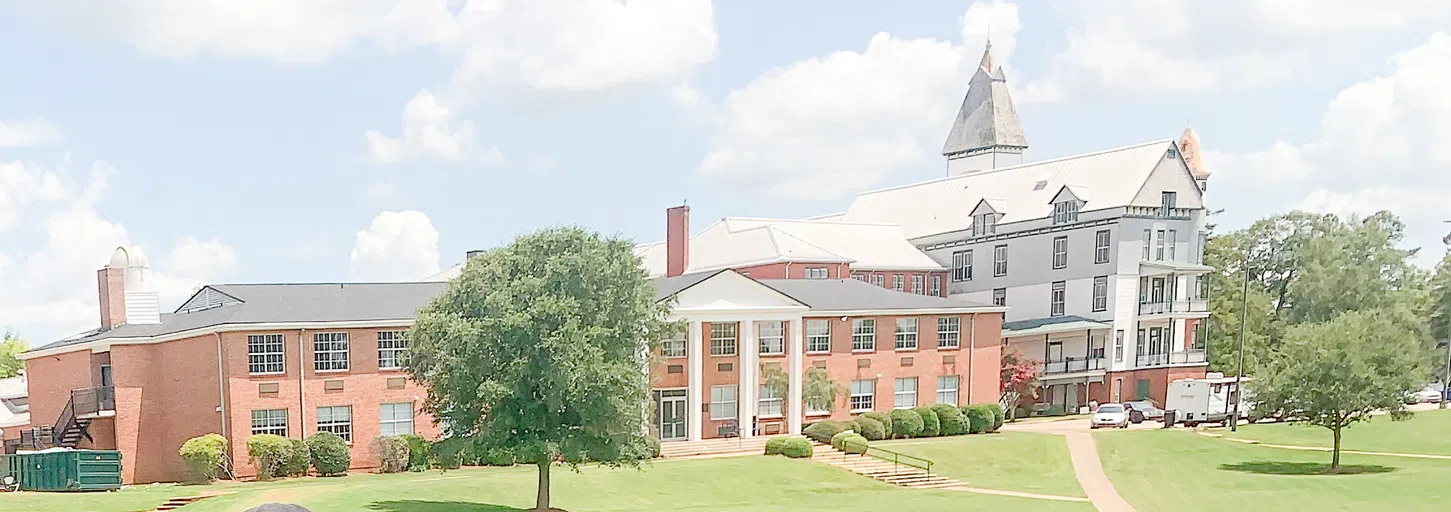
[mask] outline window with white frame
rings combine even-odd
[[[865,319],[852,319],[852,351],[866,351],[875,350],[875,320],[869,318]]]
[[[1101,359],[1105,357],[1104,335],[1100,334],[1094,334],[1089,337],[1089,347],[1090,357],[1093,358]]]
[[[852,380],[850,384],[850,392],[849,403],[852,412],[865,411],[869,411],[874,409],[874,396],[876,383],[875,379],[863,379],[859,380]]]
[[[1161,201],[1161,206],[1163,211],[1162,215],[1166,217],[1169,216],[1171,210],[1176,207],[1177,200],[1177,196],[1176,192],[1164,191],[1166,192],[1162,192]]]
[[[912,275],[912,293],[917,294],[924,294],[924,276],[920,275]]]
[[[1107,311],[1108,276],[1098,276],[1093,278],[1092,293],[1092,312],[1098,312]]]
[[[992,300],[994,305],[999,306],[1006,306],[1006,288],[997,288],[992,290]]]
[[[807,352],[830,352],[830,321],[822,319],[805,320],[805,329]]]
[[[1109,263],[1111,235],[1111,230],[1100,230],[1095,233],[1095,245],[1094,262],[1097,264]]]
[[[1007,245],[998,245],[994,247],[994,276],[999,277],[1006,276],[1008,272],[1008,266]]]
[[[1143,232],[1143,241],[1142,260],[1146,261],[1150,260],[1151,252],[1151,247],[1153,242],[1152,231],[1151,229],[1145,229]]]
[[[1054,204],[1054,208],[1052,222],[1055,225],[1077,222],[1080,204],[1076,201],[1070,200],[1068,201],[1062,201]]]
[[[1177,230],[1171,229],[1166,231],[1165,249],[1167,260],[1172,261],[1176,260],[1177,254],[1176,250],[1177,234]]]
[[[896,378],[894,382],[894,409],[904,409],[916,407],[917,403],[917,388],[918,383],[916,377],[905,377],[901,378]]]
[[[783,354],[785,350],[784,322],[780,321],[763,321],[757,323],[757,332],[759,344],[759,353],[763,355],[772,355]]]
[[[1165,245],[1166,241],[1165,230],[1157,230],[1156,234],[1155,249],[1155,260],[1160,261],[1164,260],[1165,252]]]
[[[929,294],[933,296],[941,296],[941,275],[932,275],[930,279],[930,287]]]
[[[828,269],[824,267],[807,267],[805,270],[806,279],[828,279]]]
[[[351,406],[326,406],[317,408],[317,432],[330,432],[337,435],[347,442],[352,443]]]
[[[341,371],[349,369],[349,347],[348,332],[324,332],[322,333],[314,333],[314,355],[315,371]]]
[[[784,400],[777,388],[763,384],[759,386],[759,394],[757,415],[762,416],[779,416],[783,415],[783,406]]]
[[[864,282],[868,282],[868,275],[863,273],[853,273],[852,278],[859,281]]]
[[[380,405],[380,436],[394,436],[414,434],[414,405],[411,401],[402,403],[386,403]]]
[[[968,281],[972,281],[973,251],[969,250],[956,251],[952,253],[952,280],[956,282]]]
[[[737,391],[736,386],[732,385],[711,386],[711,400],[709,408],[710,420],[716,420],[732,419],[737,417]]]
[[[377,335],[379,364],[379,369],[397,369],[403,366],[402,358],[408,349],[409,343],[405,336],[405,331],[378,331]]]
[[[1066,268],[1068,256],[1068,236],[1059,236],[1052,239],[1052,269],[1061,269]]]
[[[958,348],[960,344],[960,318],[954,316],[950,317],[938,317],[937,336],[938,344],[938,348]]]
[[[737,351],[738,329],[738,324],[734,322],[713,322],[710,329],[711,333],[710,350],[712,356],[726,356],[735,355]]]
[[[983,236],[995,233],[996,214],[991,213],[987,213],[973,216],[972,232],[972,236]]]
[[[264,409],[262,410],[252,410],[251,435],[270,434],[284,437],[288,436],[287,409]]]
[[[1207,233],[1201,233],[1198,234],[1198,246],[1196,250],[1192,250],[1191,252],[1194,256],[1195,263],[1199,264],[1203,263],[1204,254],[1207,248]]]
[[[873,274],[871,283],[875,286],[882,287],[884,286],[884,274]]]
[[[915,318],[906,317],[896,319],[895,326],[895,348],[898,350],[913,350],[917,348],[918,320]]]
[[[1051,283],[1050,302],[1050,316],[1060,316],[1064,315],[1065,301],[1065,287],[1066,283],[1061,281]]]
[[[1122,361],[1124,357],[1124,330],[1120,329],[1115,331],[1114,349],[1113,347],[1115,361]]]
[[[285,372],[284,361],[284,339],[282,334],[247,335],[248,359],[248,369],[250,374],[279,374]]]
[[[687,343],[685,339],[668,339],[661,342],[661,356],[667,358],[682,358],[687,356]]]
[[[937,377],[936,403],[958,405],[959,377],[955,375],[945,375]]]
[[[904,291],[904,276],[900,274],[894,274],[893,277],[893,284],[892,289],[899,292]]]

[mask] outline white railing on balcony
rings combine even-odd
[[[1125,215],[1133,217],[1165,218],[1176,219],[1189,219],[1193,210],[1186,208],[1170,208],[1156,207],[1134,206],[1127,206]]]
[[[1169,301],[1143,303],[1139,304],[1139,315],[1154,315],[1174,313],[1199,313],[1208,311],[1208,301],[1205,299],[1199,299],[1185,299]]]
[[[1100,357],[1082,358],[1069,357],[1056,361],[1049,361],[1044,363],[1044,374],[1051,374],[1070,373],[1105,369],[1104,358]]]
[[[1194,349],[1180,352],[1176,352],[1155,354],[1142,354],[1137,357],[1137,367],[1150,367],[1170,365],[1204,363],[1206,360],[1206,355],[1204,351],[1200,349]]]

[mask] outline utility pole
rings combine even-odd
[[[1237,432],[1237,427],[1243,394],[1241,386],[1244,369],[1244,346],[1247,322],[1247,297],[1249,282],[1249,266],[1248,255],[1246,251],[1242,264],[1243,282],[1241,312],[1238,346],[1238,368],[1236,372],[1234,394],[1235,398],[1230,423],[1232,432]]]
[[[1439,401],[1439,409],[1448,409],[1448,398],[1451,398],[1451,395],[1448,395],[1448,391],[1451,391],[1451,340],[1444,339],[1438,341],[1438,347],[1443,345],[1447,348],[1446,371],[1443,380],[1443,387],[1441,391],[1441,396]]]

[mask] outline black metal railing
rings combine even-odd
[[[76,389],[71,392],[71,401],[76,415],[81,416],[99,413],[105,411],[114,411],[115,403],[114,386],[99,386],[88,388]]]
[[[20,430],[18,439],[7,439],[5,449],[6,453],[13,453],[17,450],[21,449],[30,450],[42,450],[50,447],[52,438],[52,427],[48,425],[43,425]]]
[[[1104,357],[1069,357],[1061,360],[1045,362],[1043,374],[1048,374],[1069,373],[1104,369]]]
[[[844,441],[841,450],[850,454],[857,453],[891,463],[895,466],[906,466],[916,468],[930,473],[933,462],[927,459],[897,452],[853,441]]]
[[[1192,299],[1167,300],[1156,302],[1147,302],[1139,304],[1139,315],[1149,315],[1175,313],[1200,313],[1208,311],[1208,299],[1194,298]]]
[[[1206,361],[1206,355],[1204,350],[1196,349],[1179,352],[1152,354],[1142,354],[1137,357],[1137,367],[1144,367],[1161,366],[1171,364],[1187,364],[1202,363]]]

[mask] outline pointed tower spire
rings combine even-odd
[[[1022,164],[1023,151],[1028,145],[1006,85],[1005,73],[997,64],[991,52],[991,43],[988,39],[978,68],[969,83],[969,88],[941,152],[948,159],[948,175],[956,175]]]
[[[1201,144],[1196,132],[1190,127],[1186,127],[1179,141],[1179,148],[1186,165],[1196,180],[1206,180],[1212,173],[1203,162]]]

